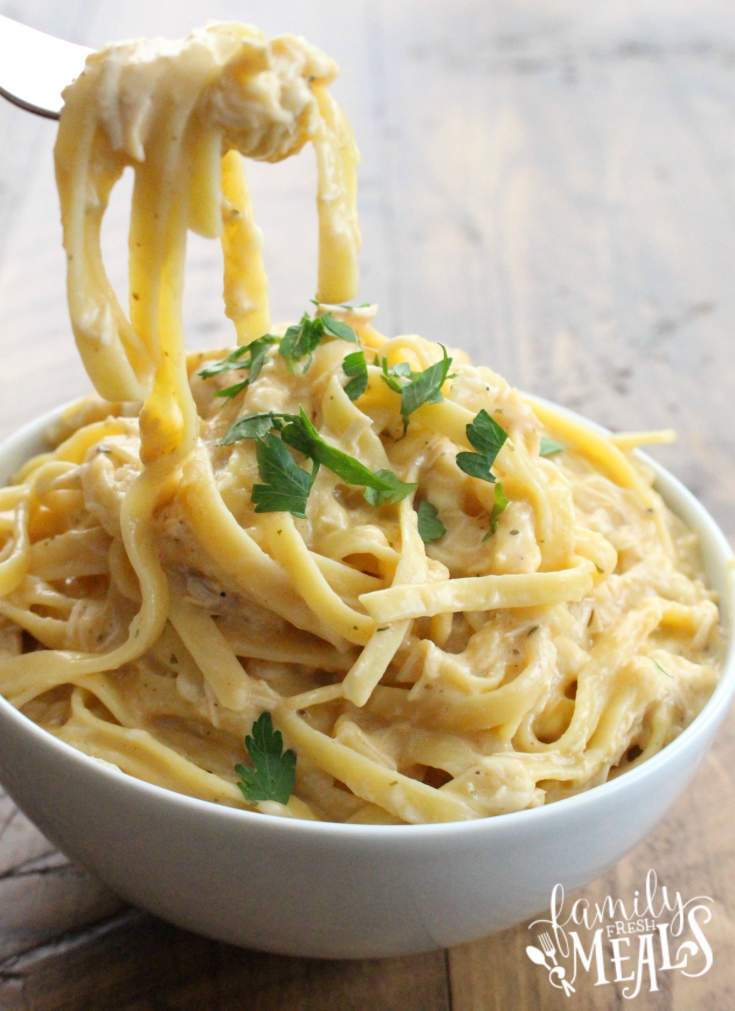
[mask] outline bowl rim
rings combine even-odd
[[[654,485],[667,503],[668,496],[677,497],[696,519],[696,531],[700,536],[704,531],[715,549],[727,575],[727,586],[720,596],[728,619],[724,629],[726,648],[720,680],[700,713],[676,738],[643,764],[611,780],[555,803],[503,814],[462,821],[400,825],[375,825],[306,820],[243,810],[190,796],[138,779],[79,750],[48,732],[18,710],[0,693],[0,720],[9,720],[62,760],[77,764],[83,774],[96,776],[131,795],[139,791],[150,801],[166,804],[246,828],[285,833],[305,833],[356,840],[397,843],[451,837],[456,834],[471,835],[518,829],[523,824],[541,831],[550,820],[584,815],[586,809],[602,804],[622,791],[633,790],[675,759],[723,717],[735,694],[735,555],[720,527],[704,506],[674,475],[644,452],[635,449],[635,455],[655,473]],[[0,442],[0,480],[7,480],[4,473],[5,458],[24,451],[41,438],[46,428],[82,398],[76,398],[31,420]],[[608,434],[608,429],[570,409],[542,397],[520,392],[532,406],[534,401],[546,405],[600,433]]]

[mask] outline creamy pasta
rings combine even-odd
[[[357,295],[356,151],[349,125],[327,90],[337,66],[299,37],[267,38],[238,24],[211,24],[179,43],[138,41],[111,46],[89,58],[85,72],[66,92],[55,156],[68,268],[68,301],[76,341],[97,394],[68,409],[50,434],[50,451],[30,460],[0,496],[0,691],[28,717],[79,750],[148,782],[213,802],[298,818],[380,824],[466,820],[534,807],[592,788],[650,758],[692,722],[717,684],[722,650],[717,604],[703,581],[695,536],[664,506],[634,449],[654,434],[608,437],[516,391],[487,367],[474,367],[464,354],[410,335],[386,339],[374,326],[376,307],[343,305]],[[298,152],[310,140],[318,168],[319,262],[316,308],[299,326],[271,328],[264,266],[241,156],[274,162]],[[235,326],[238,348],[185,355],[180,314],[187,229],[223,243],[225,311]],[[288,802],[245,799],[234,766],[247,761],[242,740],[265,711],[296,756],[296,780]],[[130,307],[125,314],[104,272],[98,236],[110,191],[127,165],[135,172],[130,238]]]

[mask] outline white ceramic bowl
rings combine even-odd
[[[724,673],[715,693],[692,725],[652,760],[611,782],[553,805],[471,822],[415,826],[362,826],[288,820],[218,806],[161,789],[104,766],[49,735],[0,698],[0,779],[19,806],[65,853],[97,875],[123,898],[183,927],[236,944],[284,954],[338,958],[392,956],[452,945],[491,933],[547,908],[552,888],[558,882],[572,892],[608,870],[659,822],[692,778],[735,694],[735,663],[730,632],[733,612],[729,545],[708,512],[670,474],[649,460],[657,474],[657,486],[671,508],[699,534],[710,585],[719,590],[730,643]],[[42,449],[45,427],[61,412],[57,411],[23,428],[0,448],[0,478],[5,482],[23,461]]]

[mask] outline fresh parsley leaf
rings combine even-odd
[[[363,351],[356,351],[346,356],[343,362],[343,371],[346,376],[353,377],[344,387],[345,392],[351,401],[355,401],[364,393],[367,388],[368,382],[368,374],[367,365]]]
[[[274,416],[272,412],[263,412],[244,416],[234,423],[221,441],[220,445],[230,445],[242,439],[250,439],[263,438],[274,425]]]
[[[418,506],[418,531],[424,543],[428,544],[443,537],[446,533],[446,528],[438,517],[438,509],[427,500],[422,500]]]
[[[391,471],[387,469],[379,469],[373,476],[383,487],[378,487],[374,484],[367,486],[364,494],[367,502],[375,507],[387,502],[396,503],[400,501],[416,489],[419,485],[412,483],[404,483]]]
[[[252,725],[252,736],[246,736],[245,744],[252,763],[252,767],[239,764],[235,766],[235,771],[240,778],[238,785],[245,799],[252,804],[261,801],[274,801],[286,805],[291,795],[295,781],[296,754],[292,749],[283,751],[283,741],[281,732],[273,729],[271,714],[266,711]]]
[[[280,343],[279,352],[284,358],[290,371],[295,372],[296,364],[303,358],[308,356],[308,360],[302,372],[306,372],[310,366],[313,353],[325,336],[333,337],[355,343],[357,339],[353,329],[346,324],[333,318],[332,314],[328,312],[311,319],[305,312],[299,324],[290,326]]]
[[[220,398],[231,398],[235,396],[248,386],[250,382],[249,378],[238,383],[214,392],[214,396]]]
[[[389,375],[399,377],[411,378],[412,372],[409,362],[399,362],[392,366],[387,370]]]
[[[255,439],[259,473],[264,485],[253,485],[252,500],[257,505],[255,512],[290,511],[293,515],[303,518],[307,498],[319,467],[323,464],[347,483],[366,487],[365,497],[370,504],[376,506],[386,502],[398,502],[416,489],[417,484],[401,482],[392,471],[383,469],[374,473],[353,457],[329,445],[321,436],[301,406],[299,415],[271,412],[249,415],[238,420],[230,429],[222,441],[221,445],[229,445],[243,438]],[[314,466],[311,477],[295,463],[283,444],[284,442],[313,460]],[[274,427],[281,433],[281,440],[269,432]]]
[[[247,346],[250,351],[249,378],[251,383],[255,382],[259,375],[267,357],[269,347],[279,342],[277,338],[270,335],[266,335],[252,342]]]
[[[495,477],[491,474],[491,469],[500,450],[509,436],[503,429],[484,409],[478,413],[473,421],[465,427],[469,442],[475,449],[476,453],[462,452],[457,455],[456,462],[460,469],[469,475],[491,483],[495,483]]]
[[[218,361],[199,370],[198,375],[204,379],[209,378],[221,372],[233,369],[240,369],[246,367],[245,363],[240,362],[240,359],[247,354],[249,350],[249,346],[245,345],[238,348],[228,356]]]
[[[467,474],[490,483],[495,483],[495,477],[491,472],[486,460],[482,454],[467,452],[462,452],[457,455],[456,461],[459,468]]]
[[[497,455],[509,436],[502,427],[483,409],[478,413],[473,422],[467,426],[466,431],[468,439],[477,452],[485,455],[489,466],[493,464]]]
[[[446,348],[442,344],[443,359],[421,372],[413,373],[408,362],[397,363],[389,368],[386,359],[382,360],[382,378],[391,390],[401,395],[401,412],[403,419],[405,432],[410,414],[426,403],[438,403],[444,399],[441,388],[447,378],[452,359],[447,356]],[[404,384],[398,381],[404,379]]]
[[[287,511],[300,518],[306,518],[305,510],[307,499],[319,468],[319,463],[315,462],[311,476],[296,464],[281,439],[268,432],[262,437],[256,437],[256,452],[259,474],[263,484],[253,484],[251,496],[256,513]]]
[[[456,462],[460,469],[469,475],[495,485],[494,494],[494,504],[489,517],[490,529],[483,539],[484,542],[497,531],[498,518],[508,504],[502,485],[490,471],[498,454],[508,437],[504,429],[483,409],[466,428],[467,439],[477,452],[462,452],[457,455]]]
[[[354,331],[347,323],[335,319],[329,311],[316,318],[315,322],[321,321],[325,333],[336,338],[357,344],[357,339]]]
[[[539,452],[540,456],[549,456],[562,451],[566,450],[567,447],[563,444],[546,436],[542,436],[540,442],[540,447]]]
[[[401,386],[394,377],[403,373],[397,373],[395,370],[399,368],[404,364],[408,365],[408,373],[410,376],[410,365],[407,363],[401,363],[393,366],[389,369],[386,357],[382,358],[382,379],[391,390],[399,394],[401,391]],[[374,364],[379,364],[378,356],[376,353]]]
[[[509,501],[504,493],[502,482],[496,482],[494,490],[494,504],[490,519],[492,533],[496,531],[498,524],[498,519],[501,513],[505,510],[509,503]]]
[[[494,503],[489,520],[490,525],[488,533],[483,537],[483,541],[485,541],[496,532],[498,525],[500,514],[504,511],[508,504],[508,500],[504,494],[503,487],[501,482],[496,482],[494,489]]]
[[[267,357],[269,347],[277,343],[279,339],[271,335],[267,334],[237,349],[225,358],[199,371],[199,375],[205,379],[225,371],[248,369],[250,375],[244,380],[216,392],[214,396],[230,398],[236,395],[243,389],[258,378]]]
[[[441,344],[443,354],[443,359],[417,374],[412,373],[409,381],[401,389],[401,413],[404,419],[404,428],[407,424],[409,415],[426,403],[437,403],[444,400],[441,388],[447,378],[452,359],[447,356],[446,348]]]
[[[366,499],[374,506],[386,501],[397,502],[416,489],[416,485],[402,482],[389,470],[380,470],[375,474],[353,457],[329,445],[319,434],[317,430],[305,413],[302,406],[299,417],[294,417],[283,428],[281,434],[283,441],[329,469],[349,484],[360,485],[366,487]],[[375,494],[369,495],[369,490]]]
[[[313,352],[320,343],[323,337],[323,329],[310,319],[305,312],[299,324],[290,326],[281,341],[278,352],[283,356],[290,371],[295,373],[295,366],[303,357],[308,356],[308,360],[302,372],[307,371],[310,366]]]

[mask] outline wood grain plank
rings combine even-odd
[[[127,912],[97,929],[68,937],[32,953],[0,963],[0,1006],[6,1011],[18,1009],[41,1011],[153,1011],[160,1009],[223,1011],[269,1011],[273,1008],[304,1011],[363,1011],[367,995],[373,1011],[404,1011],[408,1006],[428,1011],[450,1011],[444,955],[440,952],[411,958],[341,962],[295,959],[241,950],[191,935],[138,912]]]
[[[15,806],[7,795],[0,792],[0,962],[12,956],[33,948],[59,935],[107,918],[121,908],[121,901],[95,878],[69,862]]]
[[[26,817],[19,812],[8,795],[0,788],[0,880],[4,879],[9,872],[27,862],[37,860],[54,852],[54,848]]]
[[[54,853],[44,860],[25,864],[0,881],[0,958],[6,958],[34,948],[65,933],[105,919],[122,907],[123,903],[100,882],[83,870],[75,866],[59,853]]]

